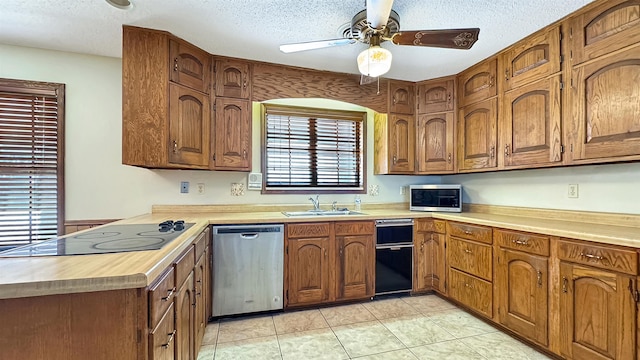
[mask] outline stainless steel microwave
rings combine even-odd
[[[421,211],[452,212],[462,212],[462,186],[449,184],[434,184],[432,185],[410,185],[410,210]]]

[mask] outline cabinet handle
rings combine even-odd
[[[178,71],[178,58],[176,58],[178,57],[174,58],[174,71]]]
[[[247,151],[245,150],[243,150],[243,159],[246,160],[247,158]]]
[[[176,330],[173,330],[172,333],[166,335],[170,336],[169,337],[166,343],[162,345],[162,348],[166,348],[165,349],[169,347],[175,336],[176,332]]]
[[[489,84],[489,87],[493,87],[495,82],[495,76],[493,75],[491,76],[490,77],[489,82],[488,86]]]
[[[509,79],[509,70],[507,69],[505,69],[505,80],[508,81]]]
[[[451,103],[452,97],[451,93],[448,93],[447,102],[447,103]]]
[[[465,249],[464,252],[468,254],[472,254],[472,251],[468,249]]]
[[[537,273],[537,281],[538,287],[541,287],[542,285],[542,272],[538,270]]]
[[[604,258],[602,256],[590,254],[580,253],[580,256],[585,257],[588,259],[592,259],[596,261],[602,261]]]
[[[392,160],[394,165],[397,164],[397,157],[398,156],[394,155]]]
[[[173,140],[173,152],[174,154],[178,152],[178,148],[177,141]]]
[[[505,156],[509,156],[510,154],[510,147],[508,143],[506,146],[505,144],[505,148],[504,152]]]
[[[495,147],[493,144],[490,148],[490,158],[494,158],[495,156]]]
[[[472,235],[473,233],[472,232],[468,230],[464,230],[464,233],[467,235]]]
[[[452,159],[452,155],[450,152],[448,155],[448,163],[451,163]]]
[[[396,98],[394,96],[393,101],[394,106],[397,102]]]
[[[568,279],[565,277],[563,277],[562,280],[562,291],[563,293],[567,293],[568,289],[567,291]]]
[[[343,249],[341,246],[339,249],[339,254],[342,258],[343,253]]]
[[[465,282],[465,287],[470,288],[468,289],[473,289],[474,288],[473,285],[466,283]]]
[[[161,298],[162,301],[167,301],[172,297],[176,290],[176,287],[171,288],[173,289],[168,290],[168,291],[166,296]]]
[[[323,249],[324,251],[324,255],[326,258],[327,254],[327,249]]]
[[[515,239],[511,241],[517,245],[521,245],[528,246],[529,244],[527,239],[523,240]]]

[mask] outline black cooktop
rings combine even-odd
[[[0,253],[0,257],[35,256],[51,256],[97,254],[151,250],[158,250],[179,236],[194,223],[185,223],[181,220],[168,220],[158,224],[141,224],[107,225],[101,228],[61,238],[55,238],[38,243],[15,248]]]

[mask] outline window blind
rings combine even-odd
[[[301,189],[311,190],[316,189],[331,189],[352,190],[363,189],[363,124],[367,113],[314,109],[271,106],[266,105],[265,110],[265,152],[264,166],[266,189],[286,189],[290,190]]]
[[[62,105],[64,85],[4,80],[0,79],[0,246],[26,244],[47,239],[56,236],[61,223],[62,203],[62,161],[61,157],[62,123]]]

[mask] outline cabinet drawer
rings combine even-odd
[[[306,224],[287,224],[287,236],[290,238],[313,237],[324,237],[329,236],[330,232],[330,223],[308,223]]]
[[[449,249],[448,260],[450,266],[463,271],[492,282],[492,247],[488,245],[462,240],[455,238],[450,238],[448,245]]]
[[[335,222],[335,235],[373,235],[374,233],[375,225],[373,221],[360,221],[356,222]]]
[[[176,287],[180,287],[187,277],[191,272],[195,266],[194,251],[194,247],[190,246],[175,262],[175,281]]]
[[[174,273],[174,269],[171,267],[165,272],[155,284],[150,287],[149,292],[149,325],[152,330],[158,323],[160,319],[169,306],[173,303],[174,295],[176,290]]]
[[[493,307],[492,302],[492,284],[488,282],[463,273],[453,269],[449,269],[449,280],[450,284],[449,289],[449,294],[452,298],[485,315],[490,318],[492,317],[492,311]]]
[[[423,219],[419,219],[415,221],[415,228],[417,231],[434,232],[445,234],[446,230],[446,222],[442,220]]]
[[[569,240],[558,240],[558,256],[560,259],[572,262],[633,275],[638,275],[638,254],[632,250],[624,249]]]
[[[514,231],[496,229],[494,232],[494,236],[496,243],[502,247],[544,256],[549,256],[549,237],[547,236]]]
[[[447,233],[452,236],[486,243],[491,245],[492,241],[492,229],[487,227],[482,226],[465,224],[452,222],[447,222]]]
[[[202,232],[194,242],[195,248],[195,256],[194,261],[197,262],[197,260],[201,257],[205,250],[207,245],[208,245],[209,233],[209,229],[207,228]]]
[[[150,359],[156,360],[173,359],[174,357],[175,341],[176,330],[174,325],[175,323],[175,316],[173,304],[172,302],[169,308],[163,315],[158,325],[149,335]]]

